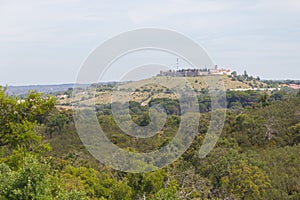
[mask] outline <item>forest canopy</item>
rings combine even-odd
[[[300,137],[300,93],[293,93],[278,91],[271,94],[260,92],[235,92],[231,91],[227,93],[228,107],[224,130],[217,144],[207,157],[200,159],[198,155],[198,151],[202,143],[209,125],[210,115],[209,97],[204,95],[199,97],[201,116],[198,133],[189,149],[176,161],[170,165],[154,172],[139,174],[121,172],[105,166],[91,156],[85,148],[77,135],[71,111],[57,108],[55,98],[31,91],[23,98],[10,96],[6,93],[5,88],[0,88],[0,199],[123,199],[292,199],[300,199],[300,149],[299,145]],[[166,108],[168,116],[166,123],[158,136],[147,139],[137,139],[124,134],[116,124],[111,113],[111,105],[97,105],[96,109],[99,122],[112,142],[120,147],[135,151],[151,151],[167,144],[177,131],[180,120],[180,108],[175,100],[168,99],[155,99],[145,106],[141,106],[138,102],[130,102],[130,115],[137,124],[142,125],[149,123],[149,106],[153,104],[160,104]]]

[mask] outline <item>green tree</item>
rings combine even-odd
[[[45,178],[46,176],[46,167],[37,162],[33,157],[29,157],[24,160],[24,164],[21,168],[16,171],[12,171],[6,164],[2,163],[0,166],[1,173],[0,180],[0,196],[5,199],[20,199],[18,200],[27,199],[41,199],[46,198],[50,195],[50,191],[49,184]]]
[[[0,199],[15,200],[26,200],[30,199],[34,200],[53,199],[63,199],[67,200],[80,199],[84,199],[85,194],[74,190],[70,192],[68,192],[62,188],[65,186],[61,185],[61,180],[55,183],[49,173],[49,166],[46,164],[38,161],[38,159],[31,155],[24,157],[23,162],[18,168],[14,170],[8,165],[4,163],[0,163]]]
[[[174,180],[172,181],[170,181],[166,186],[166,187],[161,189],[155,194],[153,199],[156,200],[174,200],[178,199],[177,193],[178,193],[177,187],[178,189],[178,183]]]
[[[269,105],[268,99],[269,97],[267,93],[264,93],[261,97],[259,101],[264,108],[266,106]]]
[[[5,93],[5,89],[0,87],[0,147],[6,146],[14,149],[17,147],[21,147],[31,151],[42,145],[41,140],[41,136],[36,133],[36,126],[41,123],[50,110],[54,108],[55,102],[55,98],[51,97],[43,97],[42,94],[32,92],[25,96],[23,100],[17,97],[12,97]]]
[[[58,173],[61,180],[63,180],[66,186],[67,191],[84,191],[89,198],[93,199],[97,198],[101,198],[121,200],[127,200],[131,199],[133,194],[132,190],[130,186],[128,186],[127,179],[123,179],[122,181],[118,181],[110,176],[108,172],[104,173],[105,172],[101,173],[93,168],[81,167],[74,167],[68,164],[62,171]]]
[[[49,114],[48,118],[47,116],[47,121],[46,123],[47,127],[47,131],[49,134],[51,139],[53,137],[53,133],[56,132],[60,134],[61,136],[62,132],[62,128],[63,129],[65,125],[68,120],[67,116],[63,113],[61,113],[56,110]]]
[[[270,186],[270,181],[268,177],[259,167],[249,164],[248,161],[242,160],[237,164],[231,167],[228,175],[221,178],[222,187],[226,188],[227,192],[232,192],[235,196],[241,199],[261,199],[266,192],[266,191]]]

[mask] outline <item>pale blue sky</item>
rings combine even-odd
[[[100,0],[43,0],[39,1],[27,0],[22,1],[12,0],[0,0],[0,84],[18,85],[71,83],[75,81],[78,70],[91,51],[107,39],[122,32],[143,27],[154,27],[171,29],[187,35],[204,47],[211,57],[218,65],[230,68],[241,73],[246,69],[249,74],[261,77],[265,79],[300,79],[300,0],[254,0],[250,1],[232,0],[158,0],[145,1],[137,0],[128,1]],[[114,78],[108,74],[107,79]]]

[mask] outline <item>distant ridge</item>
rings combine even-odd
[[[14,86],[7,86],[7,94],[14,96],[23,96],[28,93],[28,92],[33,90],[44,94],[51,94],[59,92],[62,92],[74,87],[75,83],[68,83],[64,84],[60,84],[40,85],[34,85]],[[76,84],[76,87],[86,88],[94,84],[95,83],[89,83],[85,84]],[[96,83],[97,85],[108,84],[112,84],[117,82],[115,81],[110,81],[106,82],[102,82]],[[123,83],[127,83],[132,81],[127,81]],[[1,86],[4,87],[6,86]]]
[[[70,83],[72,84],[67,84],[49,85],[37,85],[19,86],[8,86],[7,88],[7,92],[9,95],[18,96],[23,96],[28,93],[28,92],[33,90],[39,92],[46,94],[51,94],[56,92],[65,91],[69,89],[74,87],[74,84]],[[81,84],[82,87],[85,88],[91,85],[89,84]]]

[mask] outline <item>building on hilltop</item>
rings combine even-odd
[[[206,69],[208,68],[200,69],[180,69],[176,70],[160,71],[161,72],[157,75],[160,76],[164,76],[181,77],[194,77],[198,76],[217,75],[223,75],[223,74],[227,75],[231,75],[231,70],[222,68],[223,69],[218,69],[218,68],[217,64],[214,69]]]

